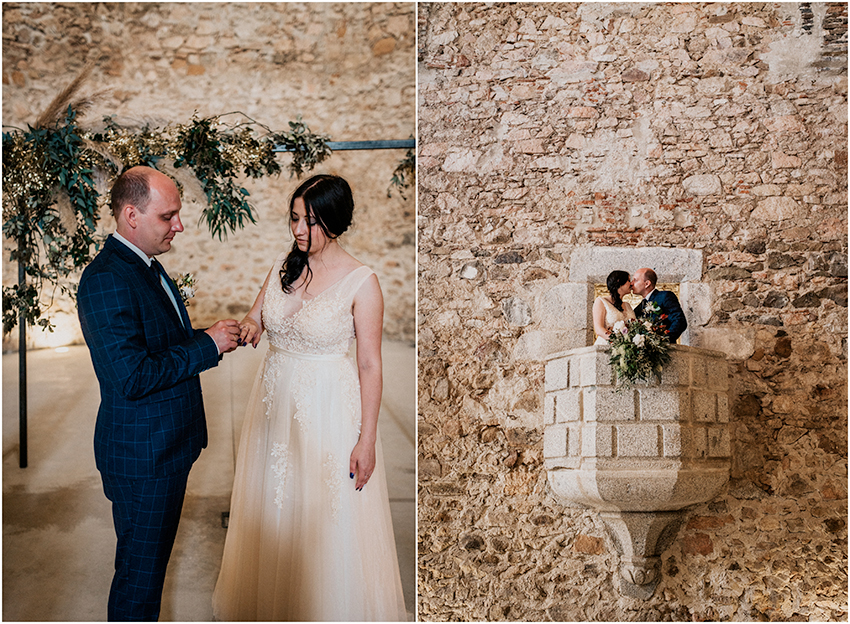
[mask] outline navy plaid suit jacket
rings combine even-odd
[[[687,328],[687,321],[678,299],[673,292],[660,290],[653,290],[650,300],[658,304],[664,314],[669,318],[660,323],[669,330],[669,339],[670,343],[675,343],[676,341]],[[637,318],[643,317],[645,304],[647,300],[645,298],[638,306],[635,311]]]
[[[220,359],[213,339],[204,332],[193,329],[178,292],[174,290],[185,328],[155,273],[128,247],[110,236],[103,249],[83,272],[78,291],[78,311],[82,329],[100,386],[101,402],[98,412],[94,443],[97,468],[105,475],[128,478],[157,478],[189,470],[207,443],[207,433],[199,373],[216,365]]]

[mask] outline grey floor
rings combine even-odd
[[[92,450],[93,427],[99,401],[97,384],[86,347],[76,346],[61,354],[49,348],[28,353],[28,468],[19,469],[18,418],[18,354],[3,355],[3,541],[2,616],[5,621],[105,621],[106,603],[112,575],[115,541],[110,506],[103,493]],[[191,472],[185,505],[167,576],[161,617],[163,621],[211,621],[211,599],[226,535],[220,517],[228,509],[234,465],[234,449],[246,401],[266,348],[265,341],[256,349],[242,348],[226,356],[218,367],[202,374],[210,442]],[[397,546],[408,617],[412,621],[415,605],[415,349],[409,344],[385,343],[383,352],[385,379],[380,423]]]

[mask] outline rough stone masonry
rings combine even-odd
[[[419,96],[419,617],[429,620],[845,620],[847,612],[847,9],[846,3],[423,4],[418,8]],[[732,480],[716,500],[691,509],[675,541],[662,558],[663,580],[650,600],[635,600],[620,593],[615,548],[595,513],[558,504],[549,488],[543,464],[544,360],[556,346],[538,338],[560,318],[547,293],[571,279],[570,258],[590,246],[692,249],[702,252],[701,282],[709,293],[706,315],[691,327],[693,343],[728,353]]]
[[[299,114],[315,133],[330,135],[333,141],[406,139],[415,133],[414,4],[405,3],[3,3],[3,124],[26,128],[91,59],[97,64],[84,92],[101,94],[82,120],[82,126],[102,127],[101,117],[113,114],[118,123],[139,128],[189,122],[196,111],[200,118],[238,111],[276,131],[286,130]],[[299,181],[284,171],[278,178],[244,179],[260,221],[219,242],[198,222],[206,199],[194,176],[178,169],[177,177],[184,185],[183,231],[162,261],[172,275],[191,271],[198,280],[197,294],[189,309],[194,325],[202,327],[219,318],[243,318],[278,255],[292,246],[286,203]],[[356,203],[354,229],[341,240],[345,248],[377,272],[385,297],[385,337],[398,340],[414,340],[415,264],[414,192],[386,194],[395,168],[405,156],[404,150],[338,152],[311,173],[330,172],[345,176],[352,184]],[[57,334],[31,335],[40,342],[81,340],[73,302],[59,298],[55,303]],[[8,286],[17,280],[17,265],[6,261],[2,282]],[[114,230],[114,221],[104,212],[101,222],[104,234]],[[286,168],[290,156],[279,155],[279,162]],[[224,120],[234,123],[245,119],[232,115]]]

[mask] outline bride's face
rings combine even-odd
[[[293,201],[292,210],[290,214],[290,224],[291,230],[301,252],[308,252],[312,254],[323,250],[329,240],[320,226],[316,222],[314,217],[306,211],[305,203],[302,198],[298,197]]]
[[[631,280],[629,280],[618,289],[618,294],[622,297],[632,292]]]

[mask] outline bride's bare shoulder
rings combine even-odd
[[[365,265],[350,254],[344,250],[344,255],[341,263],[346,273],[361,267]]]

